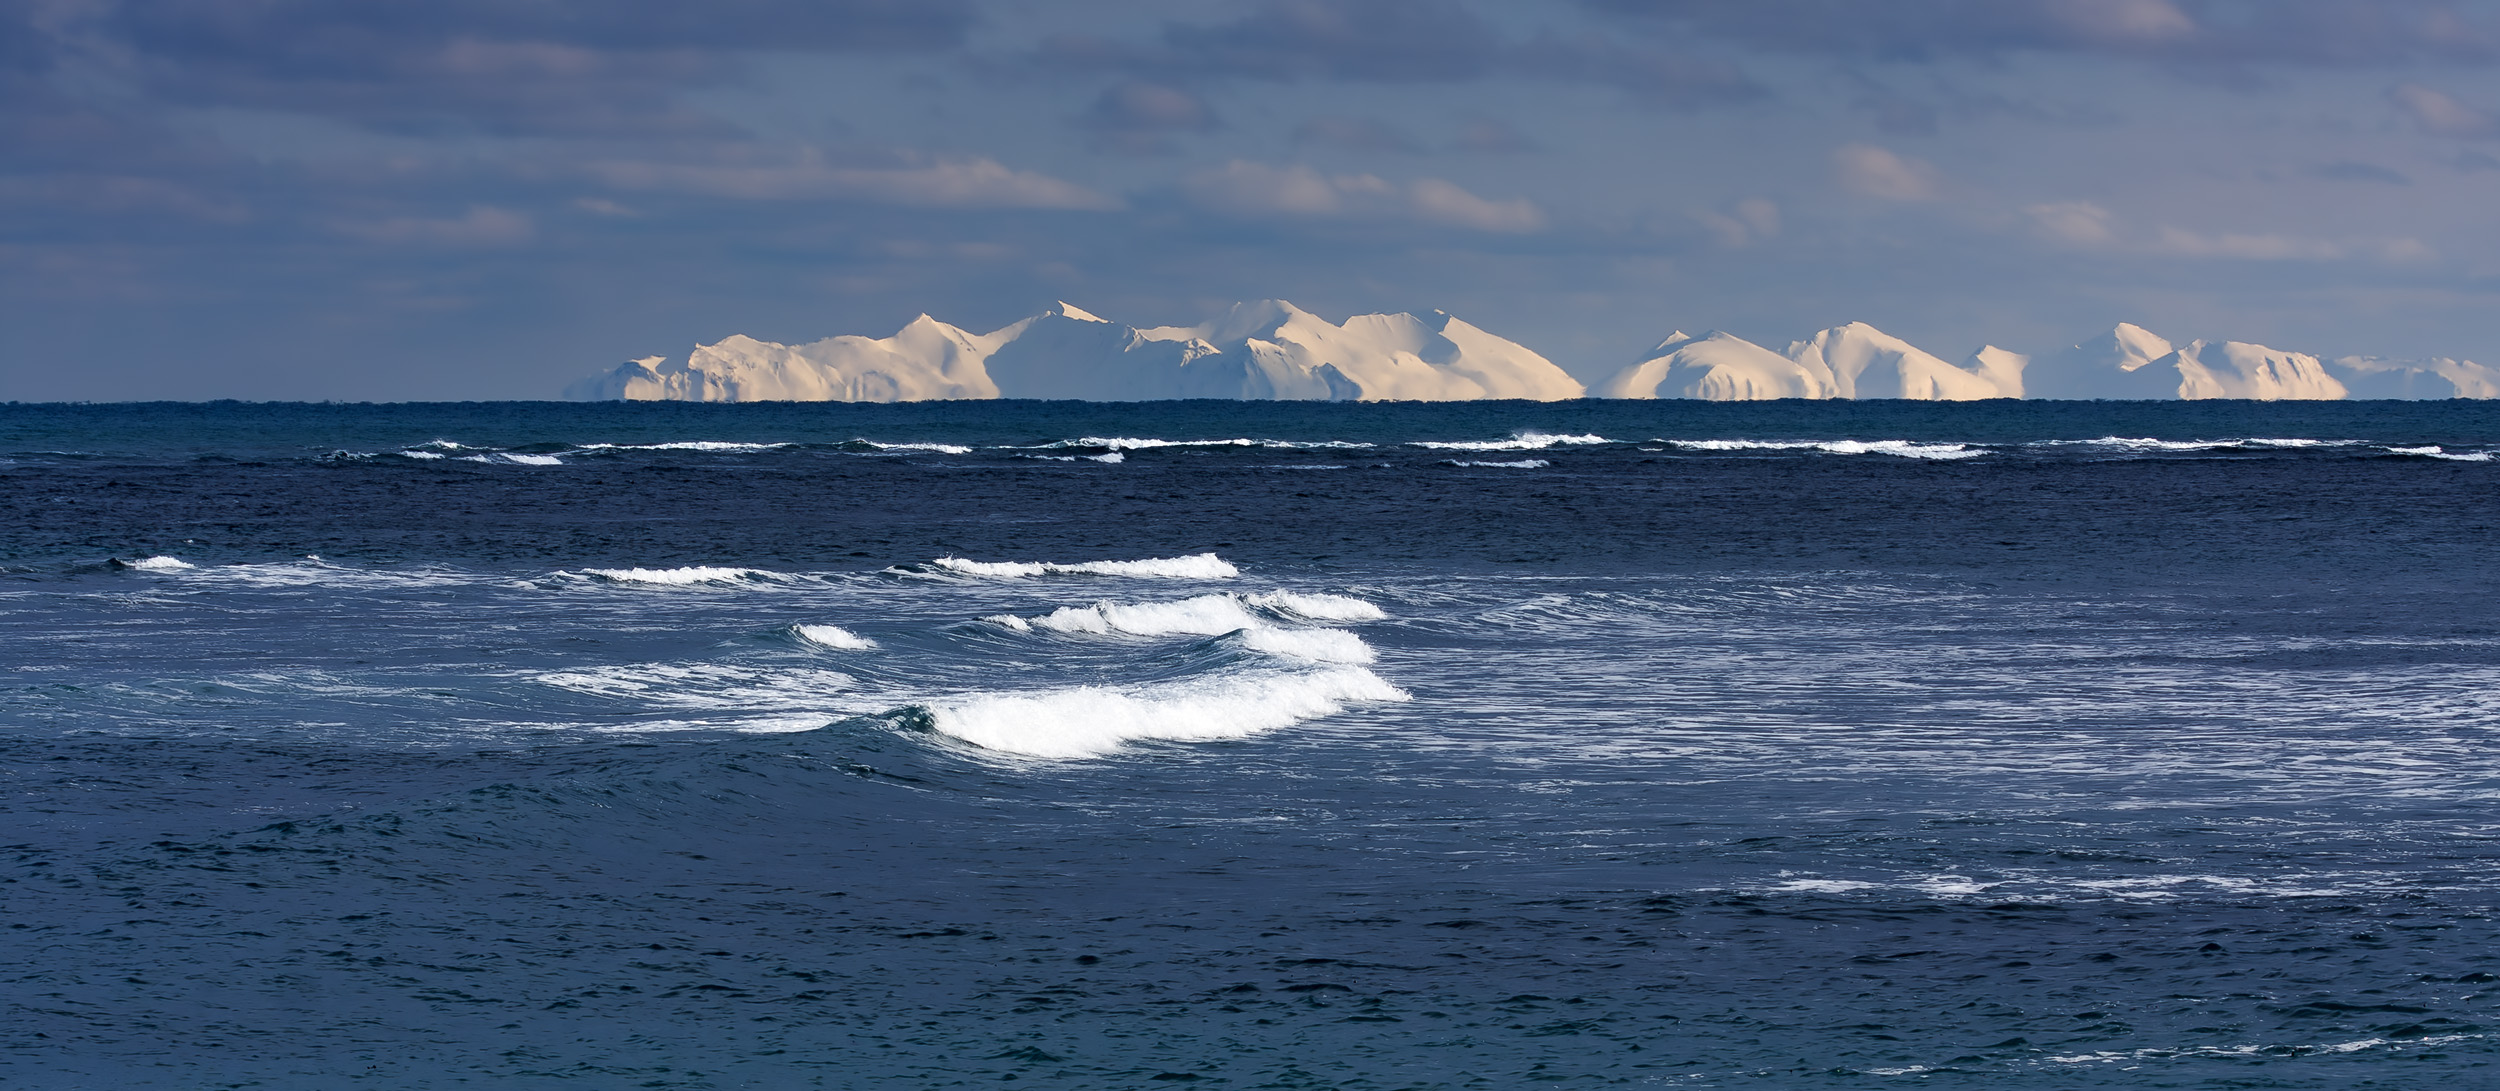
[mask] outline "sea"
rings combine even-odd
[[[0,1077],[8,1088],[2463,1088],[2500,1086],[2500,415],[2491,403],[1581,403],[145,404],[0,406]]]

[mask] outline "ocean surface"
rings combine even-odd
[[[15,1088],[1522,1088],[2475,1088],[2500,1075],[2500,408],[2487,403],[1580,404],[256,405],[0,406],[0,1086]]]

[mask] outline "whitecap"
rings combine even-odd
[[[1353,633],[1335,629],[1294,629],[1260,627],[1241,630],[1238,635],[1243,646],[1267,655],[1320,662],[1367,665],[1376,661],[1377,653],[1369,644]]]
[[[1100,602],[1085,607],[1065,607],[1037,616],[999,615],[984,619],[1016,632],[1045,631],[1066,634],[1145,636],[1241,634],[1243,646],[1266,654],[1330,662],[1366,664],[1377,658],[1373,649],[1354,634],[1334,629],[1280,628],[1271,619],[1326,621],[1374,620],[1386,616],[1376,605],[1357,599],[1280,591],[1257,595],[1209,594],[1176,601],[1136,603]]]
[[[1089,461],[1116,464],[1125,461],[1125,457],[1121,452],[1113,451],[1107,453],[1095,455],[1052,456],[1048,455],[1032,455],[1027,457],[1041,460],[1065,462]]]
[[[670,586],[692,586],[710,584],[731,584],[762,580],[766,581],[784,579],[783,575],[759,569],[706,566],[687,566],[667,569],[630,568],[626,569],[583,569],[582,575],[613,583],[633,585]]]
[[[864,439],[857,442],[881,450],[910,451],[924,451],[954,455],[963,455],[972,453],[974,449],[968,446],[931,442],[907,443],[886,443]]]
[[[1493,461],[1443,460],[1442,464],[1462,468],[1503,468],[1534,469],[1550,467],[1550,461],[1539,459],[1529,459],[1509,462]]]
[[[1247,596],[1243,599],[1252,605],[1312,620],[1335,621],[1379,620],[1387,616],[1381,608],[1371,602],[1347,596],[1305,593],[1280,590]]]
[[[1958,443],[1923,443],[1905,440],[1887,440],[1869,441],[1846,440],[1772,441],[1711,439],[1707,440],[1670,440],[1662,441],[1679,448],[1710,451],[1779,450],[1815,450],[1828,453],[1850,455],[1873,453],[1919,459],[1953,460],[1977,457],[1990,453],[1983,447]]]
[[[1138,741],[1207,741],[1244,738],[1339,712],[1352,703],[1409,701],[1411,696],[1366,669],[1349,667],[1305,673],[1254,673],[1136,686],[1089,686],[1025,693],[974,694],[930,704],[932,726],[940,734],[996,752],[1030,757],[1066,759],[1101,756]]]
[[[984,562],[955,557],[942,557],[930,562],[936,567],[956,574],[1000,578],[1027,578],[1051,575],[1100,575],[1145,578],[1189,579],[1222,579],[1238,577],[1239,569],[1210,552],[1178,557],[1084,562],[1069,564],[1042,562]]]
[[[1048,445],[1054,447],[1104,448],[1113,451],[1138,450],[1177,447],[1247,447],[1296,450],[1315,449],[1367,449],[1373,447],[1373,443],[1335,440],[1310,441],[1240,438],[1185,440],[1171,440],[1147,437],[1110,437],[1088,436],[1072,440],[1064,440]]]
[[[409,449],[398,452],[401,457],[417,460],[439,460],[448,457],[440,452],[415,449]]]
[[[1614,443],[1611,439],[1593,434],[1567,435],[1522,431],[1507,439],[1487,441],[1414,441],[1411,446],[1442,450],[1497,451],[1540,450],[1559,445],[1592,445]]]
[[[575,449],[586,451],[613,450],[648,450],[738,453],[754,453],[793,446],[785,442],[766,443],[730,441],[692,440],[641,444],[617,444],[601,443],[583,444]]]
[[[2387,447],[2386,450],[2393,454],[2419,456],[2452,461],[2461,461],[2484,462],[2493,460],[2494,454],[2490,451],[2468,452],[2448,452],[2442,446],[2432,445],[2417,447]]]
[[[876,642],[838,626],[827,624],[798,624],[792,626],[790,631],[810,643],[837,650],[864,650],[877,648]]]
[[[188,570],[197,567],[172,556],[156,555],[125,563],[125,567],[136,570],[163,572]]]

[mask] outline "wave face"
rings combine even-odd
[[[2488,1081],[2500,855],[2491,836],[2500,642],[2498,423],[2476,406],[1634,403],[1296,406],[1177,402],[1162,406],[0,406],[0,773],[10,1038],[0,1086],[334,1087],[401,1073],[394,1086],[662,1085],[1022,1086],[1927,1085],[1978,1088],[2480,1086]]]

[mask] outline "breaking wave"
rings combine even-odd
[[[759,569],[705,566],[688,566],[666,569],[633,568],[621,569],[583,569],[580,575],[604,582],[625,585],[684,587],[707,585],[730,585],[752,582],[778,582],[789,578],[781,574]],[[572,574],[559,572],[559,577]]]
[[[1608,444],[1616,441],[1594,434],[1568,435],[1551,434],[1532,431],[1521,431],[1506,439],[1486,441],[1415,441],[1410,446],[1441,450],[1482,451],[1512,451],[1541,450],[1560,445],[1591,445]]]
[[[1238,447],[1293,450],[1318,449],[1366,449],[1374,447],[1373,443],[1335,440],[1306,441],[1242,438],[1191,440],[1169,440],[1157,438],[1087,436],[1072,440],[1059,441],[1048,446],[1066,448],[1098,448],[1114,451],[1140,450],[1175,447]]]
[[[876,642],[841,627],[827,624],[796,624],[789,631],[809,643],[838,650],[864,650],[877,648]]]
[[[1541,459],[1530,459],[1514,461],[1453,460],[1443,460],[1442,465],[1464,468],[1503,468],[1534,469],[1550,467],[1551,462]]]
[[[1102,756],[1139,741],[1208,741],[1244,738],[1343,711],[1348,704],[1407,701],[1411,696],[1366,669],[1347,667],[1306,673],[1254,673],[1135,686],[1086,686],[1031,693],[974,694],[928,705],[932,727],[937,733],[993,751],[1036,758],[1069,759]]]
[[[929,563],[934,567],[953,574],[997,578],[1027,578],[1056,575],[1091,575],[1175,579],[1226,579],[1240,575],[1236,567],[1211,552],[1178,557],[1115,561],[1098,561],[1064,564],[1045,562],[984,562],[955,557],[938,558]]]
[[[141,571],[169,572],[195,569],[195,565],[171,556],[156,555],[129,562],[117,562],[121,567]]]
[[[1368,664],[1377,657],[1371,647],[1354,634],[1334,629],[1279,628],[1278,620],[1322,622],[1372,620],[1386,616],[1372,603],[1342,596],[1301,594],[1281,591],[1258,595],[1209,594],[1171,602],[1137,603],[1099,602],[1085,607],[1065,607],[1038,616],[997,615],[986,620],[1017,632],[1045,631],[1066,634],[1149,636],[1242,634],[1243,646],[1266,654],[1337,663]]]
[[[1923,443],[1905,440],[1860,441],[1856,440],[1802,441],[1713,440],[1665,440],[1669,445],[1688,450],[1711,451],[1783,450],[1813,450],[1842,455],[1882,454],[1915,459],[1954,460],[1978,457],[1990,453],[1985,447],[1959,443]]]
[[[2394,454],[2453,461],[2487,462],[2495,459],[2492,451],[2463,452],[2450,452],[2437,445],[2416,447],[2388,447],[2384,449]]]

